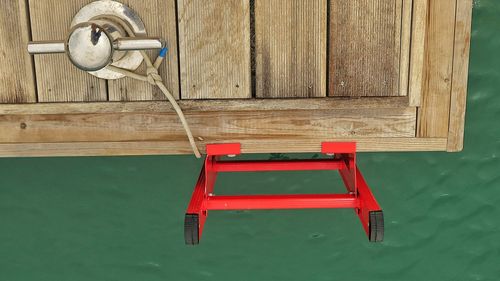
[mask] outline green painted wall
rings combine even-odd
[[[101,280],[239,280],[498,280],[500,275],[500,91],[500,3],[496,0],[476,0],[475,4],[465,151],[457,154],[437,153],[408,153],[360,154],[360,165],[384,209],[386,217],[386,241],[382,244],[369,244],[354,214],[350,210],[278,211],[211,213],[201,246],[187,248],[183,243],[183,214],[202,162],[189,157],[68,158],[48,159],[0,159],[0,280],[10,281]],[[325,192],[341,189],[336,174],[316,173],[298,173],[228,175],[221,177],[217,190],[228,193],[261,192]]]

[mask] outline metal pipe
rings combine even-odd
[[[36,42],[29,42],[28,45],[28,53],[31,54],[44,54],[61,53],[65,53],[65,43],[61,41],[40,41]]]
[[[150,49],[160,49],[165,46],[165,42],[164,42],[158,38],[120,38],[114,41],[114,46],[115,50],[122,51],[147,50]]]
[[[160,49],[165,46],[165,42],[157,38],[121,38],[114,41],[114,46],[115,50],[122,51],[147,50],[150,49]],[[36,42],[28,42],[28,54],[44,54],[61,53],[65,53],[65,43],[61,41],[40,41]]]

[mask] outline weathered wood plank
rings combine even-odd
[[[236,0],[232,1],[222,0],[201,1],[191,0],[178,0],[179,45],[180,53],[182,99],[212,99],[235,98],[251,98],[251,70],[250,47],[250,6],[248,0]]]
[[[369,97],[361,99],[329,98],[299,99],[249,99],[243,100],[239,99],[229,100],[182,100],[177,103],[185,110],[193,112],[222,111],[230,112],[237,111],[283,111],[306,110],[335,110],[346,109],[350,110],[363,109],[393,109],[395,108],[404,109],[408,108],[407,98],[403,97]],[[107,102],[85,103],[53,103],[20,105],[8,104],[0,105],[0,115],[46,114],[79,114],[102,113],[168,113],[173,110],[172,106],[167,102],[161,101],[153,101],[149,102]]]
[[[415,135],[416,108],[369,108],[365,109],[352,108],[346,109],[276,111],[272,110],[262,111],[195,111],[185,110],[185,114],[196,139],[244,139],[261,140],[298,139],[310,137],[328,139],[334,138],[393,137],[411,137]],[[174,111],[163,113],[130,113],[46,114],[0,115],[0,143],[26,143],[136,141],[186,141],[185,133]]]
[[[261,98],[322,97],[326,96],[326,90],[327,16],[327,0],[317,0],[305,1],[299,0],[255,0],[255,34],[256,70],[256,96]]]
[[[0,157],[41,157],[48,156],[52,157],[61,156],[107,156],[130,155],[161,155],[184,154],[192,154],[192,150],[186,142],[180,141],[160,141],[156,142],[96,142],[50,143],[22,144],[0,144]],[[363,152],[412,151],[442,151],[446,149],[447,138],[360,138],[356,139],[358,151]],[[226,141],[233,142],[240,142],[242,145],[242,153],[317,153],[321,151],[321,143],[325,140],[311,138],[309,139],[291,139],[267,140],[263,141],[259,140],[243,140],[231,139]],[[202,153],[205,153],[205,145],[210,143],[219,142],[219,140],[205,140],[198,143]],[[354,139],[328,139],[328,141],[351,141]]]
[[[411,47],[410,69],[409,88],[409,104],[412,106],[419,106],[421,105],[424,87],[424,75],[426,39],[428,20],[428,10],[429,0],[413,0],[412,36]]]
[[[401,24],[402,0],[354,0],[350,1],[338,0],[332,0],[330,18],[330,40],[329,95],[338,96],[401,96],[399,89],[399,77],[401,40]]]
[[[178,67],[177,37],[176,6],[175,0],[153,0],[149,1],[137,0],[122,0],[121,2],[126,4],[139,14],[145,25],[149,36],[158,37],[166,40],[169,51],[167,56],[159,71],[167,87],[174,97],[179,98],[180,90]],[[142,82],[128,78],[116,80],[111,80],[108,82],[109,96],[109,100],[114,101],[127,101],[162,100],[166,99],[160,90],[155,86]],[[147,51],[148,54],[154,62],[160,51]],[[138,69],[138,73],[146,73],[144,65]]]
[[[427,32],[427,40],[425,66],[425,85],[422,100],[422,105],[419,109],[418,122],[417,137],[428,137],[433,138],[448,137],[452,75],[453,69],[453,61],[455,24],[456,0],[441,0],[439,1],[430,1]]]
[[[411,40],[412,22],[413,0],[402,0],[402,7],[401,20],[402,24],[401,33],[401,52],[399,61],[400,65],[399,70],[399,96],[408,96],[409,86],[409,82],[410,62]]]
[[[65,102],[88,101],[103,101],[107,100],[107,93],[106,82],[82,71],[73,66],[65,55],[58,54],[54,55],[39,55],[35,56],[35,64],[39,102]],[[90,0],[64,1],[64,5],[58,0],[29,0],[29,4],[31,19],[32,36],[34,41],[53,40],[61,40],[67,37],[73,17],[79,10],[83,6],[94,1]]]
[[[452,152],[463,150],[466,104],[468,78],[469,58],[471,34],[472,6],[472,0],[457,1],[457,10],[455,30],[455,44],[451,99],[450,118],[448,140],[447,151]]]
[[[30,40],[30,31],[28,13],[28,8],[24,0],[1,1],[0,14],[0,103],[27,103],[36,102],[35,84],[32,59],[26,51],[27,44]]]

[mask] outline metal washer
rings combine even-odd
[[[119,2],[108,0],[99,0],[91,3],[83,7],[75,16],[71,24],[71,28],[81,23],[84,23],[96,18],[107,16],[105,15],[118,17],[129,25],[137,36],[146,36],[147,34],[145,26],[138,14],[127,6]],[[128,51],[124,57],[118,61],[112,63],[112,65],[118,67],[134,71],[140,66],[144,59],[139,51]],[[124,75],[105,68],[99,71],[89,72],[90,74],[103,79],[119,79],[125,77]]]

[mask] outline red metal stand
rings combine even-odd
[[[366,182],[356,166],[356,143],[322,143],[322,153],[333,156],[332,159],[312,160],[250,161],[219,161],[220,156],[241,154],[240,144],[216,144],[207,146],[207,157],[186,212],[185,223],[185,243],[191,245],[199,244],[203,229],[209,210],[247,210],[270,209],[305,209],[322,208],[326,209],[341,208],[351,208],[355,210],[371,242],[379,242],[383,240],[384,230],[384,224],[383,213]],[[342,178],[348,192],[344,194],[285,195],[257,195],[235,196],[214,196],[214,186],[218,172],[293,171],[302,171],[304,170],[338,170]]]

